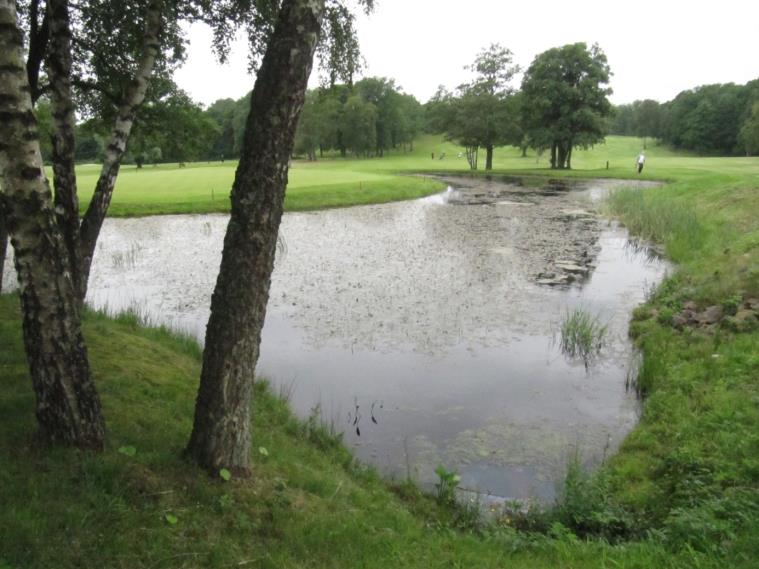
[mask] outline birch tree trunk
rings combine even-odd
[[[39,86],[39,69],[48,40],[48,20],[45,13],[41,26],[39,22],[39,8],[40,0],[32,0],[29,4],[29,41],[28,54],[26,66],[32,102],[34,105],[41,94]],[[8,245],[8,236],[2,203],[0,203],[0,292],[2,292],[2,283],[4,272],[4,262],[6,257]]]
[[[551,170],[554,170],[559,167],[558,164],[556,156],[556,148],[559,144],[554,140],[551,144]]]
[[[213,473],[225,467],[241,476],[250,473],[250,409],[253,383],[268,298],[278,231],[282,214],[290,155],[292,151],[297,120],[303,104],[324,10],[324,0],[284,0],[251,97],[251,111],[247,121],[242,152],[231,194],[231,216],[225,238],[220,271],[212,299],[210,316],[207,328],[200,387],[197,397],[193,429],[186,453],[196,462]]]
[[[160,48],[161,19],[164,6],[163,0],[152,0],[148,6],[145,25],[143,54],[137,71],[120,108],[106,148],[106,155],[95,190],[87,210],[82,220],[79,237],[81,244],[81,278],[78,293],[82,303],[86,295],[89,275],[98,237],[110,203],[122,160],[138,108],[144,100],[147,91],[149,79],[152,73]]]
[[[2,293],[4,268],[8,243],[8,234],[5,216],[2,189],[0,186],[0,293]]]
[[[86,349],[81,331],[78,303],[68,268],[67,251],[57,226],[50,189],[42,165],[37,127],[32,108],[29,84],[23,58],[23,36],[18,26],[14,0],[0,0],[0,168],[7,225],[13,247],[23,315],[23,337],[37,403],[36,411],[41,439],[46,442],[59,442],[84,448],[103,449],[105,432],[100,403],[91,376]]]
[[[467,160],[469,164],[471,170],[477,170],[478,164],[478,146],[466,146],[465,149]]]
[[[81,291],[81,269],[79,229],[80,224],[75,167],[75,127],[76,123],[71,85],[72,55],[68,0],[48,0],[46,15],[50,32],[46,61],[46,68],[50,84],[50,95],[54,128],[52,152],[55,216],[67,250],[69,269],[75,292]]]

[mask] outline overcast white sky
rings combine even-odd
[[[496,41],[512,50],[518,63],[525,69],[537,54],[549,48],[575,42],[598,43],[606,53],[612,72],[613,103],[619,104],[647,98],[669,101],[682,90],[710,83],[743,83],[759,77],[759,0],[642,0],[621,2],[617,0],[378,0],[374,14],[359,17],[359,38],[367,66],[363,75],[389,77],[422,102],[428,101],[440,83],[451,89],[469,77],[464,68],[482,48]],[[177,81],[195,100],[207,105],[220,98],[239,98],[253,87],[254,78],[248,74],[244,39],[239,37],[229,65],[220,66],[210,50],[210,32],[201,25],[191,27],[188,62],[177,74]],[[311,81],[316,85],[316,70]]]

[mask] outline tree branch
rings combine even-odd
[[[72,81],[72,85],[83,91],[95,91],[102,94],[111,101],[114,105],[119,106],[121,105],[123,99],[105,88],[96,81],[92,80],[74,78]]]
[[[47,9],[44,14],[41,26],[38,21],[39,5],[39,0],[33,0],[29,7],[29,22],[30,26],[29,41],[29,46],[26,67],[32,102],[33,106],[43,93],[39,86],[39,76],[40,68],[46,52],[49,36],[49,19]]]

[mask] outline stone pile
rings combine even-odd
[[[725,307],[718,305],[713,305],[700,310],[694,301],[688,301],[683,305],[683,309],[672,317],[672,325],[676,328],[681,330],[687,328],[713,328],[720,325],[736,331],[748,331],[759,327],[759,299],[747,299],[731,306]]]

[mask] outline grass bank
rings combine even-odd
[[[410,175],[413,171],[403,170],[396,159],[380,160],[355,160],[334,158],[318,162],[294,161],[290,170],[285,205],[286,211],[304,211],[419,198],[443,190],[442,182],[426,177]],[[138,169],[134,166],[124,166],[121,170],[109,212],[109,216],[120,217],[168,214],[224,213],[229,211],[230,204],[229,197],[237,164],[232,161],[205,163],[190,163],[180,168],[178,164],[165,164]],[[99,173],[97,165],[81,165],[76,168],[82,208],[88,203]]]
[[[30,442],[34,430],[33,397],[21,343],[18,301],[13,295],[0,296],[0,486],[0,567],[4,569],[97,567],[120,568],[270,567],[285,568],[415,568],[458,567],[571,568],[610,567],[627,568],[719,566],[720,556],[682,548],[673,550],[656,538],[614,545],[601,540],[582,540],[555,521],[545,533],[516,532],[507,518],[489,528],[479,525],[476,518],[422,495],[410,485],[391,485],[354,460],[340,442],[320,427],[317,420],[297,421],[283,401],[274,396],[259,382],[254,399],[254,476],[249,480],[213,480],[180,457],[189,434],[201,355],[195,343],[159,329],[143,328],[131,315],[114,319],[98,314],[86,314],[84,329],[108,424],[108,446],[103,455],[37,448]]]
[[[699,549],[729,550],[741,556],[759,559],[759,320],[751,305],[759,306],[759,160],[712,159],[713,170],[695,176],[683,175],[660,189],[617,193],[608,203],[611,212],[621,217],[634,233],[658,242],[668,257],[677,264],[675,273],[654,292],[646,305],[636,311],[630,331],[644,355],[636,386],[646,396],[640,423],[627,438],[608,470],[618,499],[679,540]],[[695,320],[709,312],[710,318]]]

